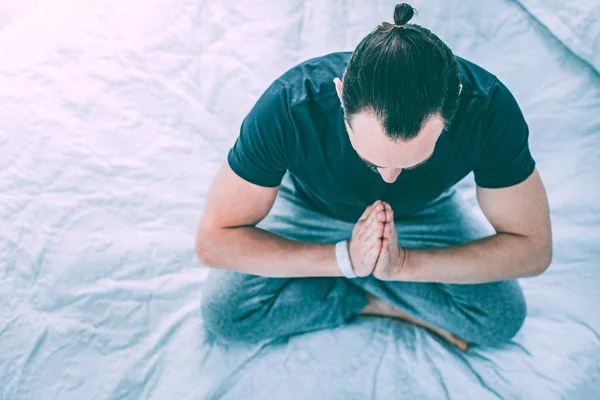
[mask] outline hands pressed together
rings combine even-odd
[[[399,245],[394,219],[393,212],[390,205],[378,200],[365,210],[353,229],[352,236],[348,244],[351,263],[356,275],[363,277],[373,274],[378,280],[391,280],[397,277],[404,264],[406,256],[406,250]]]

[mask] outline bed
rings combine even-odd
[[[335,51],[350,50],[379,22],[391,20],[394,2],[346,0],[197,0],[95,1],[58,0],[40,2],[0,33],[0,349],[0,400],[105,399],[600,399],[600,4],[583,0],[470,0],[413,0],[420,14],[413,20],[437,33],[456,53],[487,68],[508,86],[520,104],[531,128],[530,145],[548,192],[554,236],[554,262],[543,275],[521,281],[528,304],[528,316],[523,328],[510,343],[494,348],[474,347],[463,354],[421,328],[388,318],[359,318],[338,328],[249,345],[224,343],[204,332],[199,302],[209,270],[195,258],[193,237],[210,182],[255,100],[274,78],[302,60]],[[476,208],[471,176],[459,184],[461,194]]]

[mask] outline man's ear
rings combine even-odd
[[[340,100],[341,103],[342,99],[342,81],[337,77],[333,79],[335,86],[337,94]]]

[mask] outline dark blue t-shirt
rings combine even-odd
[[[346,221],[356,221],[367,206],[380,199],[391,204],[397,216],[407,215],[421,209],[472,171],[478,186],[488,188],[500,188],[514,185],[523,181],[533,172],[535,164],[528,147],[528,126],[516,101],[508,89],[493,75],[482,68],[457,56],[463,86],[457,112],[450,127],[441,134],[431,158],[423,164],[411,170],[403,170],[394,183],[389,184],[364,164],[352,147],[345,128],[341,105],[332,79],[342,76],[352,52],[339,52],[308,60],[290,69],[271,84],[258,100],[242,123],[239,137],[228,154],[228,162],[233,171],[243,179],[260,186],[275,187],[279,185],[284,174],[288,171],[298,190],[299,195],[317,210]]]

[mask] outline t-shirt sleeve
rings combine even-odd
[[[512,186],[520,183],[530,176],[535,167],[535,162],[531,155],[528,144],[529,130],[523,115],[514,97],[505,85],[498,80],[482,122],[483,136],[481,153],[474,171],[475,182],[478,186],[486,188],[500,188]]]
[[[286,91],[284,86],[279,81],[275,81],[260,97],[249,113],[242,122],[239,136],[228,154],[228,162],[232,170],[243,179],[254,184],[265,187],[278,187],[287,169],[286,154],[286,135],[293,135],[293,126],[290,118]]]

